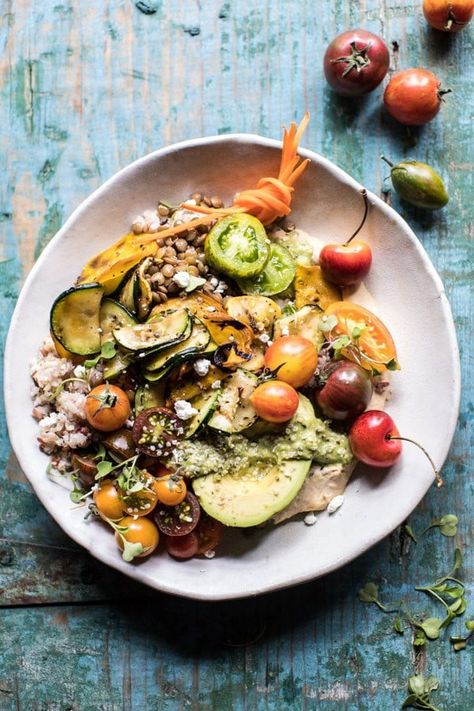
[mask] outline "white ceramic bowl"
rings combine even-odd
[[[252,135],[228,135],[180,143],[145,156],[111,178],[78,208],[46,248],[26,280],[12,319],[5,355],[5,393],[8,425],[12,445],[23,469],[42,503],[66,533],[101,561],[159,590],[199,599],[223,599],[253,595],[309,580],[342,566],[386,536],[411,513],[432,483],[434,474],[422,453],[408,444],[396,466],[384,474],[359,470],[349,484],[343,506],[335,515],[319,514],[316,526],[308,527],[298,520],[247,535],[239,530],[229,532],[215,559],[195,559],[179,564],[163,553],[136,564],[123,563],[110,532],[97,522],[83,522],[84,509],[74,509],[65,490],[46,478],[47,457],[36,447],[37,426],[31,415],[29,363],[47,332],[49,309],[56,295],[71,285],[86,260],[127,232],[134,217],[161,199],[173,204],[197,190],[219,194],[229,202],[236,191],[253,186],[262,175],[277,175],[281,143]],[[420,243],[403,219],[374,195],[369,195],[372,206],[361,237],[369,241],[375,258],[367,283],[396,342],[402,371],[394,376],[394,395],[388,407],[401,432],[425,445],[439,468],[447,455],[457,420],[460,385],[458,350],[450,309],[440,280]],[[360,185],[329,161],[307,150],[299,151],[312,162],[297,185],[292,216],[297,226],[324,240],[344,241],[359,221],[361,212]]]

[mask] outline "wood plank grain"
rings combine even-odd
[[[459,425],[445,469],[446,489],[429,493],[411,520],[418,531],[447,511],[462,515],[458,537],[465,559],[463,574],[472,597],[474,571],[472,507],[472,286],[473,243],[472,96],[472,29],[451,38],[426,28],[418,0],[319,1],[299,0],[205,1],[146,0],[155,13],[143,14],[131,0],[92,2],[4,0],[0,14],[0,122],[0,152],[5,158],[5,179],[0,184],[0,221],[1,241],[0,283],[2,343],[21,281],[46,243],[73,209],[100,183],[130,161],[164,144],[199,135],[245,130],[279,138],[282,125],[310,108],[313,116],[305,144],[328,156],[374,192],[381,193],[386,172],[378,157],[382,151],[396,161],[406,155],[436,165],[446,178],[451,198],[448,208],[434,215],[404,205],[392,194],[392,203],[411,224],[443,278],[452,305],[460,343],[464,383]],[[340,572],[319,581],[260,599],[210,605],[188,602],[147,592],[96,563],[70,542],[41,508],[10,454],[4,421],[0,417],[0,461],[3,471],[0,501],[0,582],[3,604],[28,607],[1,610],[0,708],[25,710],[88,709],[323,709],[329,711],[399,708],[406,680],[414,668],[409,636],[392,636],[388,617],[356,600],[356,590],[368,579],[376,580],[388,600],[404,597],[415,610],[427,613],[434,608],[412,587],[448,570],[454,543],[433,532],[401,556],[399,531]],[[320,66],[325,45],[339,30],[362,25],[399,44],[392,56],[392,68],[429,65],[453,90],[437,119],[423,129],[407,132],[380,111],[381,88],[358,102],[338,99],[326,87]],[[436,705],[462,711],[474,706],[473,663],[470,651],[453,654],[446,638],[430,644],[418,665],[441,679]],[[81,606],[81,602],[115,600],[111,605]],[[71,602],[76,606],[43,607]],[[250,646],[227,646],[254,641]]]

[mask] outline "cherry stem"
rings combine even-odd
[[[427,458],[432,468],[435,475],[436,481],[436,485],[438,488],[442,487],[444,483],[441,477],[439,472],[436,467],[430,455],[424,447],[417,442],[407,437],[395,436],[389,434],[386,438],[388,440],[396,440],[408,442],[418,447],[424,454]]]
[[[363,196],[365,206],[363,218],[362,218],[361,222],[355,231],[351,236],[346,242],[345,245],[349,244],[360,231],[363,227],[365,223],[367,216],[369,207],[369,203],[367,194],[367,190],[364,188],[361,192],[362,198]]]
[[[383,155],[381,155],[380,158],[384,161],[392,168],[394,167],[394,164]]]

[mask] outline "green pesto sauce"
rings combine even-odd
[[[281,433],[264,435],[253,442],[241,434],[201,434],[191,439],[180,442],[176,449],[174,463],[178,464],[183,475],[191,478],[212,474],[241,476],[244,471],[279,464],[288,460],[312,460],[317,464],[349,463],[353,457],[346,434],[333,432],[327,423],[316,417],[310,403],[305,398],[295,416]]]

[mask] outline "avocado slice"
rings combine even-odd
[[[228,526],[237,527],[249,527],[263,523],[290,504],[301,488],[311,467],[312,461],[304,459],[287,459],[278,464],[269,463],[242,469],[226,475],[211,474],[193,479],[193,489],[206,513]],[[299,395],[300,404],[293,421],[300,422],[309,428],[314,427],[316,420],[313,407],[306,397]],[[281,440],[285,440],[285,434],[275,435],[275,444]]]
[[[210,475],[198,478],[193,481],[194,491],[207,514],[228,526],[235,527],[246,527],[255,526],[264,522],[291,503],[304,483],[312,462],[305,460],[287,460],[278,465],[252,471],[238,472],[234,475],[226,476]]]

